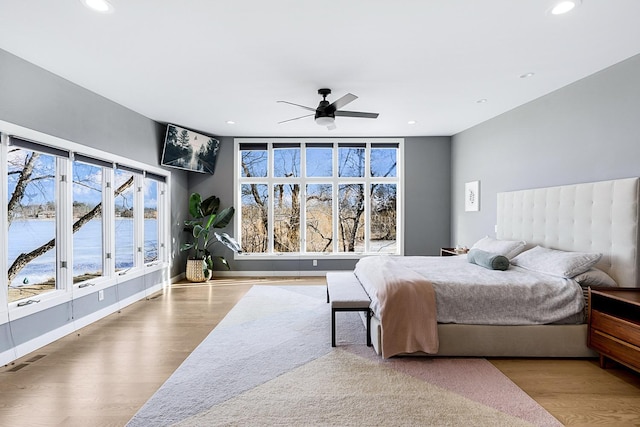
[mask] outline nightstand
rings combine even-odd
[[[640,288],[589,288],[589,294],[588,346],[600,353],[600,367],[605,368],[607,359],[613,360],[639,372],[640,372]]]
[[[456,248],[441,248],[440,251],[440,256],[454,256],[464,254],[468,253],[468,249],[464,249],[456,250]]]

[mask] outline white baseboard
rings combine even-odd
[[[322,277],[326,276],[327,271],[256,271],[237,271],[231,270],[223,271],[215,270],[212,277]]]
[[[37,350],[42,347],[55,341],[75,331],[74,323],[68,323],[61,327],[46,333],[24,343],[15,346],[12,352],[12,358],[9,360],[0,360],[4,364],[6,364]],[[6,351],[3,355],[7,353]]]
[[[93,323],[134,303],[144,299],[156,292],[162,290],[164,284],[160,283],[142,291],[111,305],[74,321],[75,331],[80,329]]]
[[[172,284],[176,283],[185,279],[185,274],[183,271],[182,273],[178,275],[171,278],[170,279],[171,284]]]
[[[6,365],[13,361],[17,359],[16,353],[14,348],[5,351],[1,353],[0,354],[0,365]]]

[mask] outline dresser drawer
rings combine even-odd
[[[590,331],[590,346],[594,349],[602,354],[602,355],[622,363],[636,370],[640,370],[640,347],[630,344],[595,330]]]
[[[637,346],[640,346],[640,325],[606,314],[596,310],[592,310],[591,313],[590,323],[591,329],[597,330],[613,336],[623,341],[628,342]]]

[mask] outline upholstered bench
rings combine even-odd
[[[327,286],[327,302],[331,303],[332,348],[336,346],[336,342],[335,313],[339,311],[348,312],[361,311],[366,313],[366,330],[367,346],[372,346],[371,341],[370,330],[371,320],[370,299],[366,292],[356,277],[352,272],[328,272],[326,276]]]

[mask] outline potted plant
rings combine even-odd
[[[185,231],[189,231],[193,237],[192,241],[182,244],[180,251],[193,250],[192,254],[187,261],[186,278],[191,281],[200,282],[210,279],[213,271],[213,257],[209,248],[218,241],[236,253],[241,253],[242,249],[238,242],[226,233],[219,233],[213,230],[226,227],[232,219],[235,213],[234,207],[228,207],[218,212],[220,205],[219,197],[211,196],[204,200],[199,193],[191,193],[189,200],[189,212],[192,219],[185,220]],[[224,265],[230,270],[228,262],[223,256],[215,256]]]

